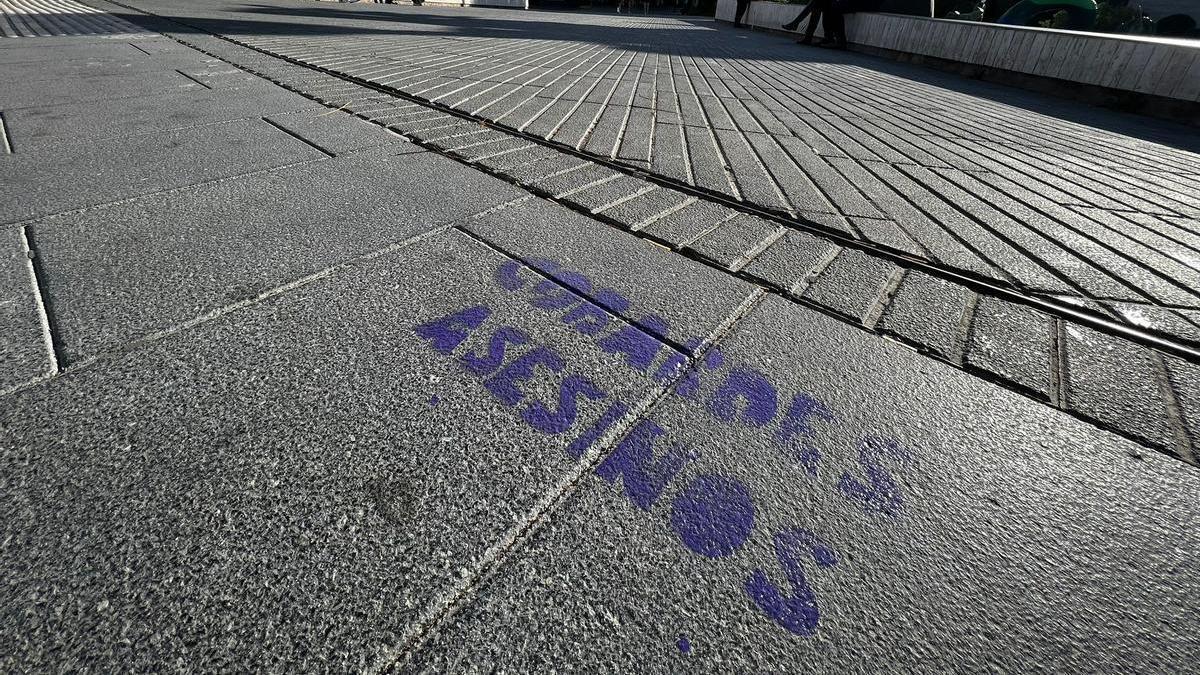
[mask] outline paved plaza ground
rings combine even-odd
[[[703,19],[270,0],[0,0],[0,69],[0,670],[618,671],[1188,671],[1200,654],[1200,146],[1196,130],[852,53],[829,52]]]

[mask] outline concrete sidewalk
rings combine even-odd
[[[249,10],[216,0],[181,5],[153,0],[135,0],[132,6],[173,17],[189,30],[211,31],[267,51],[445,106],[554,143],[864,242],[1050,298],[1092,303],[1118,320],[1194,341],[1199,337],[1200,240],[1196,236],[1200,206],[1200,159],[1195,129],[1121,114],[874,58],[798,47],[787,39],[739,31],[704,20],[423,8],[361,4],[340,7],[268,0]],[[770,247],[746,231],[747,255]]]
[[[170,22],[95,2],[156,35],[0,39],[0,109],[12,152],[0,156],[0,221],[7,249],[0,285],[0,528],[0,662],[6,670],[698,670],[1053,669],[1160,672],[1200,661],[1200,473],[1188,464],[1199,396],[1193,360],[1090,320],[969,286],[834,234],[804,230],[415,101]],[[770,248],[746,256],[747,242],[713,224],[773,229]],[[1043,354],[1020,339],[1054,341]]]

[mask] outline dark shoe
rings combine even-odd
[[[833,47],[836,43],[831,39],[826,38],[822,40],[816,44],[817,47],[826,48]]]
[[[798,44],[808,46],[808,45],[812,45],[812,39],[809,37],[805,37],[798,41]]]
[[[834,45],[833,49],[843,50],[847,49],[847,42],[843,41],[839,41]]]

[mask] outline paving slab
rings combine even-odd
[[[679,210],[666,215],[648,224],[643,231],[657,238],[668,242],[675,246],[683,246],[711,230],[719,224],[739,214],[725,206],[706,201],[700,200],[691,203]]]
[[[44,315],[33,275],[32,260],[23,232],[17,228],[0,228],[0,392],[50,374],[52,370],[51,352],[47,333],[44,327]]]
[[[169,95],[157,95],[39,107],[25,107],[5,112],[5,120],[13,143],[21,153],[28,146],[60,145],[140,134],[149,134],[220,122],[309,109],[328,110],[296,94],[279,89],[271,94],[249,98],[239,95],[196,88]]]
[[[0,109],[11,109],[34,106],[44,106],[153,95],[167,95],[189,90],[202,89],[201,85],[174,71],[166,70],[88,78],[79,77],[44,80],[27,79],[37,73],[39,62],[5,65],[5,69],[10,71],[17,70],[25,72],[28,77],[7,81],[0,93]]]
[[[688,244],[689,249],[725,268],[734,269],[748,260],[750,255],[765,247],[768,242],[781,236],[784,228],[777,223],[754,216],[740,214],[735,217],[722,223],[714,229]]]
[[[1071,408],[1112,427],[1127,431],[1147,443],[1158,447],[1173,448],[1175,444],[1174,432],[1168,421],[1163,376],[1158,356],[1152,350],[1067,322],[1063,327],[1066,362],[1066,402]]]
[[[1189,437],[1193,439],[1191,451],[1195,456],[1200,450],[1200,446],[1194,439],[1200,438],[1200,366],[1177,358],[1165,357],[1164,362],[1178,409],[1179,422],[1186,427]]]
[[[960,286],[917,272],[907,272],[884,311],[880,321],[880,329],[947,359],[960,358],[963,346],[958,343],[962,337],[962,320],[972,293]]]
[[[767,282],[785,292],[789,292],[827,257],[838,254],[838,247],[828,241],[803,232],[788,231],[754,259],[742,270],[747,274]]]
[[[104,140],[18,152],[0,163],[0,180],[12,191],[0,208],[0,222],[18,221],[276,167],[328,158],[324,153],[259,119],[201,127],[187,128],[156,134]],[[76,180],[64,181],[61,177],[70,175]]]
[[[548,201],[536,199],[474,219],[466,226],[471,232],[565,284],[650,333],[693,350],[718,327],[723,319],[734,313],[756,291],[752,285],[672,253],[648,241],[634,237]],[[522,282],[530,285],[541,280],[529,279]]]
[[[2,667],[9,671],[83,668],[157,670],[179,666],[203,670],[363,670],[393,646],[432,602],[457,584],[543,497],[571,479],[578,466],[566,448],[610,406],[596,395],[635,404],[658,386],[567,326],[528,311],[531,293],[501,289],[493,280],[501,257],[460,234],[448,233],[327,280],[7,398],[0,408],[3,519],[0,549]],[[565,383],[591,387],[570,415],[558,415],[559,388]],[[489,343],[496,334],[527,338],[514,343],[503,366],[490,366]],[[436,322],[469,310],[460,345],[453,324]],[[539,363],[532,382],[516,360]]]
[[[964,360],[967,365],[1001,377],[1047,399],[1051,396],[1052,363],[1055,359],[1053,337],[1053,318],[1046,314],[985,295],[979,300],[971,319]]]
[[[385,128],[335,110],[321,109],[269,116],[264,119],[333,155],[345,154],[382,145],[395,145],[401,140]]]
[[[786,301],[770,299],[720,344],[725,367],[704,375],[696,397],[672,396],[650,412],[653,453],[691,452],[691,459],[648,504],[635,502],[629,473],[611,482],[602,475],[589,475],[542,529],[529,537],[403,668],[410,670],[540,670],[570,661],[594,670],[651,672],[812,670],[854,672],[878,669],[958,671],[1023,669],[1034,663],[1049,670],[1119,670],[1148,673],[1187,667],[1200,656],[1194,600],[1200,584],[1197,562],[1200,473],[1166,457],[1144,455],[1137,445]],[[778,396],[775,407],[743,407],[730,419],[722,393],[734,379],[740,393],[748,380],[738,372],[764,375]],[[818,453],[814,473],[798,460]],[[978,411],[1004,409],[1005,418],[980,416]]]
[[[637,226],[657,218],[668,212],[682,208],[691,198],[684,194],[673,190],[662,188],[658,188],[648,193],[645,193],[634,199],[629,200],[602,210],[603,217],[614,220],[629,227]]]
[[[883,300],[883,296],[890,279],[900,270],[897,266],[885,260],[876,258],[856,249],[842,249],[835,259],[810,282],[803,292],[803,297],[848,317],[857,322],[866,322],[872,309]]]
[[[395,144],[329,161],[214,183],[37,221],[28,228],[39,252],[66,359],[77,360],[115,349],[126,343],[426,232],[434,227],[527,195],[517,188],[391,137]],[[471,190],[472,201],[456,199],[463,190]]]

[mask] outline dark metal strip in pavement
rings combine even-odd
[[[263,116],[261,120],[267,124],[286,134],[315,149],[331,158],[335,157],[335,154],[306,138]]]
[[[857,249],[904,267],[1011,302],[1036,309],[1194,363],[1200,363],[1200,349],[1064,304],[1047,300],[1001,284],[975,273],[918,259],[905,252],[887,246],[859,240],[815,222],[733,199],[726,195],[691,185],[583,151],[493,122],[479,116],[385,86],[278,54],[173,18],[156,15],[110,0],[114,4],[192,29],[267,56],[426,107],[546,147],[667,188],[796,229],[813,233],[844,247]],[[451,157],[441,148],[427,146],[434,151]]]
[[[181,70],[177,69],[174,71],[182,76],[187,79],[198,84],[206,89],[211,90],[212,88],[211,86],[198,79],[194,77],[189,75]]]

